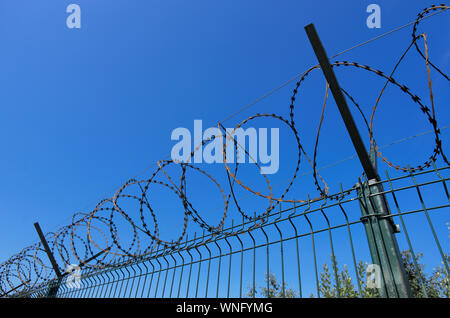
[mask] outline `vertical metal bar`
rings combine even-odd
[[[126,297],[126,293],[128,289],[129,282],[131,275],[130,271],[128,270],[128,266],[126,265],[125,264],[123,268],[126,270],[127,273],[126,282],[123,295],[122,298],[125,298]],[[124,279],[125,281],[125,278]]]
[[[58,296],[62,298],[67,298],[66,293],[67,295],[67,289],[66,291],[67,287],[66,284],[62,284],[62,282],[59,290],[59,294]]]
[[[307,196],[307,204],[308,206],[303,213],[303,215],[307,221],[309,225],[311,232],[310,231],[311,237],[312,247],[313,253],[314,267],[315,273],[316,287],[318,298],[320,298],[320,286],[319,282],[318,273],[317,262],[315,245],[314,234],[314,230],[312,224],[307,216],[307,212],[311,209],[310,202],[311,204],[309,193]]]
[[[88,298],[95,285],[95,280],[93,280],[92,270],[90,270],[87,277],[89,284],[90,284],[86,290],[85,289],[86,293],[82,296],[85,298]]]
[[[253,244],[253,253],[252,272],[252,290],[251,294],[252,298],[255,298],[256,296],[256,273],[255,275],[256,267],[256,243],[254,238],[250,231],[246,232],[248,233],[252,240]],[[256,219],[255,222],[256,224]]]
[[[111,275],[113,278],[114,284],[112,285],[108,295],[108,298],[112,298],[114,297],[114,293],[113,295],[112,293],[113,289],[115,294],[115,291],[117,287],[117,281],[115,276],[113,275],[117,273],[117,271],[115,268],[112,272],[111,270]],[[115,288],[113,288],[114,286],[115,284]]]
[[[225,236],[224,239],[227,244],[228,245],[230,250],[229,257],[228,277],[227,290],[227,298],[229,298],[230,292],[230,288],[231,274],[232,256],[233,252],[232,247],[227,239],[227,236]],[[233,223],[234,223],[232,219],[232,229],[233,227]]]
[[[346,101],[330,63],[324,48],[317,33],[313,24],[309,24],[305,28],[307,34],[315,53],[325,77],[328,83],[345,124],[360,161],[369,180],[372,179],[379,179],[378,175],[370,160],[369,156],[360,135],[349,109]]]
[[[111,282],[109,274],[110,274],[110,270],[109,270],[105,273],[108,279],[107,283],[106,281],[105,290],[103,296],[103,298],[106,298],[106,295],[108,291],[108,288],[111,286],[112,282]]]
[[[126,287],[123,289],[125,282],[125,281],[127,278],[127,277],[125,273],[122,269],[125,269],[126,271],[126,268],[125,264],[122,264],[120,268],[120,272],[122,275],[121,279],[121,283],[118,294],[117,298],[122,298],[123,296],[121,295],[124,294],[126,291]],[[122,294],[122,290],[124,290],[124,291]],[[129,273],[127,269],[128,275]]]
[[[262,226],[264,225],[261,225],[260,229],[263,233],[266,239],[266,245],[265,243],[266,249],[266,266],[267,272],[266,270],[267,296],[265,297],[269,298],[269,293],[270,289],[269,282],[270,275],[269,258],[269,240],[267,235]]]
[[[172,298],[173,284],[174,284],[176,272],[177,264],[175,257],[174,258],[173,253],[170,254],[170,255],[174,262],[173,271],[172,281],[169,294],[169,298]]]
[[[447,256],[445,255],[443,251],[432,222],[421,193],[419,187],[409,166],[408,167],[411,177],[413,181],[423,209],[423,211],[425,214],[429,225],[431,230],[437,246],[445,267],[447,275],[450,273],[447,260]]]
[[[178,287],[177,298],[181,297],[180,296],[180,293],[182,281],[184,269],[184,262],[185,262],[184,258],[181,253],[181,247],[177,252],[178,254],[182,260],[181,269],[180,277]],[[186,242],[183,248],[186,247],[187,243],[187,235],[186,237]]]
[[[150,298],[150,296],[153,280],[154,275],[155,271],[155,265],[154,267],[151,257],[149,260],[150,265],[152,266],[151,273],[150,281],[148,289],[147,298]]]
[[[332,265],[335,278],[337,293],[338,298],[341,298],[341,284],[339,278],[338,270],[337,265],[337,260],[335,255],[332,236],[331,227],[330,223],[328,218],[323,210],[323,209],[326,204],[327,199],[325,197],[320,208],[320,210],[322,214],[325,219],[328,226],[328,230],[330,243],[331,255],[331,263]]]
[[[219,290],[220,279],[221,263],[222,251],[218,243],[217,244],[217,240],[214,240],[214,242],[218,248],[219,250],[218,268],[217,284],[216,289],[216,298],[218,298]]]
[[[156,254],[156,255],[155,259],[159,266],[157,281],[156,283],[154,297],[155,298],[157,297],[158,287],[159,287],[159,283],[161,276],[162,266],[159,260],[160,255]],[[159,252],[159,248],[158,246],[157,253]],[[161,247],[161,251],[163,248],[164,247]]]
[[[137,263],[137,265],[139,269],[138,281],[136,286],[136,290],[134,298],[137,298],[138,297],[138,293],[140,284],[141,278],[143,274],[142,273],[142,269],[139,265],[139,263]]]
[[[97,292],[96,290],[95,298],[98,298],[99,292],[101,295],[101,288],[102,290],[105,282],[103,275],[103,273],[98,273],[100,274],[95,274],[96,277],[99,277],[100,283],[97,287]]]
[[[129,289],[129,291],[128,298],[130,298],[132,293],[133,288],[136,275],[136,271],[134,269],[134,264],[130,264],[132,265],[127,265],[126,268],[130,267],[133,272],[133,274],[131,274],[127,269],[127,271],[129,275],[127,281],[127,283],[125,291],[127,291],[128,289],[128,284],[131,279],[131,285]],[[127,297],[125,293],[124,292],[124,297]],[[134,276],[131,276],[132,275]]]
[[[199,247],[201,243],[203,243],[205,236],[205,232],[203,229],[202,236],[202,240],[198,243],[196,243],[194,247],[197,252],[199,255],[199,263],[198,268],[197,281],[195,294],[195,298],[199,297],[198,296],[198,291],[201,274],[201,267],[203,259],[202,255],[198,248]]]
[[[392,277],[386,277],[388,297],[412,297],[411,292],[399,251],[398,244],[394,235],[395,230],[389,219],[385,218],[389,214],[389,210],[385,196],[378,193],[383,192],[382,184],[377,183],[380,179],[376,170],[375,163],[371,161],[352,116],[323,46],[313,24],[309,24],[305,29],[325,77],[329,85],[346,127],[369,182],[368,193],[363,192],[364,195],[372,205],[369,217],[370,221],[366,226],[366,230],[375,230],[375,246],[379,253],[381,263],[377,263],[384,268],[383,274],[388,274],[392,273]],[[376,224],[374,229],[372,221],[373,217]],[[373,229],[367,229],[368,224]],[[372,259],[377,258],[372,253]],[[371,235],[367,234],[370,242]]]
[[[162,255],[162,256],[165,261],[167,265],[166,266],[166,273],[163,285],[162,295],[161,298],[164,298],[166,284],[169,271],[169,269],[170,265],[165,256],[166,255]],[[163,252],[166,253],[166,252],[167,251]]]
[[[274,225],[276,228],[280,236],[280,257],[281,261],[282,281],[282,298],[284,298],[286,297],[285,292],[285,284],[284,265],[284,254],[283,243],[284,239],[283,238],[282,233],[277,224],[277,223],[281,217],[282,208],[281,207],[281,202],[279,206],[280,206],[279,217],[275,220],[274,221]]]
[[[412,258],[416,271],[417,276],[423,292],[426,298],[428,298],[428,294],[426,289],[420,268],[418,264],[417,263],[417,258],[412,246],[412,244],[401,212],[398,201],[395,194],[394,188],[387,170],[386,169],[386,174],[387,178],[391,191],[392,196],[401,222],[403,231],[405,235],[409,249],[411,252]]]
[[[293,204],[293,213],[289,215],[289,221],[292,226],[293,227],[295,232],[296,246],[296,253],[297,259],[296,257],[297,263],[298,280],[299,286],[299,297],[302,298],[302,291],[301,276],[300,263],[299,246],[298,237],[299,239],[298,231],[296,227],[291,218],[293,216],[296,214],[296,210],[295,201]]]
[[[148,268],[145,264],[145,262],[142,263],[146,270],[146,271],[144,275],[144,279],[142,287],[141,295],[140,298],[143,298],[143,295],[145,290],[146,282],[148,275]]]
[[[191,245],[187,247],[186,251],[190,257],[190,262],[188,278],[186,292],[186,298],[188,298],[190,285],[191,276],[193,263],[193,257],[191,253],[190,254],[190,250],[192,246],[193,245]],[[194,242],[195,242],[196,234],[195,232],[194,238]]]
[[[241,250],[240,265],[240,282],[239,293],[239,297],[242,298],[242,294],[243,278],[243,256],[244,246],[242,241],[239,237],[238,233],[236,233],[236,237],[238,240],[241,246]],[[244,217],[243,216],[242,227],[245,225],[243,225],[245,221]]]
[[[205,299],[206,298],[208,294],[209,280],[210,273],[211,257],[211,252],[206,243],[205,245],[204,245],[208,252],[208,267],[206,279],[205,295]]]
[[[355,254],[353,242],[350,227],[348,218],[347,214],[342,206],[341,202],[344,197],[343,195],[344,193],[342,183],[340,184],[341,192],[341,197],[338,201],[338,206],[339,204],[340,209],[344,216],[346,221],[347,233],[348,231],[350,245],[352,254],[352,258],[355,272],[355,276],[357,281],[358,286],[358,290],[361,297],[363,297],[362,291],[361,284],[358,274],[358,269]]]

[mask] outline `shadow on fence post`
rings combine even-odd
[[[382,185],[375,178],[364,182],[360,181],[357,185],[357,190],[361,212],[361,220],[364,225],[372,258],[372,263],[379,266],[381,273],[381,285],[379,289],[381,297],[402,297],[400,298],[412,297],[411,291],[402,260],[395,234],[399,232],[398,227],[394,222],[390,214],[390,210],[384,194],[384,190]],[[372,148],[371,153],[371,160],[374,167],[376,167],[376,155]]]
[[[397,298],[412,297],[411,291],[395,236],[396,227],[393,223],[376,168],[376,154],[372,151],[372,161],[367,152],[358,130],[323,46],[313,24],[308,24],[305,29],[321,68],[330,88],[360,161],[369,182],[358,184],[358,192],[363,222],[365,227],[373,263],[379,266],[382,275],[380,293],[382,297]]]

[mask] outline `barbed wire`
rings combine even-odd
[[[157,249],[175,249],[186,236],[189,220],[213,236],[224,234],[224,227],[231,201],[244,219],[255,222],[252,227],[259,226],[265,223],[271,211],[283,202],[295,203],[311,202],[323,199],[340,200],[351,192],[349,191],[334,195],[329,195],[329,187],[318,171],[317,164],[320,131],[323,123],[328,95],[328,83],[325,90],[323,105],[315,140],[314,153],[311,160],[302,144],[295,122],[295,103],[302,84],[312,71],[319,69],[319,65],[315,65],[218,123],[217,128],[222,133],[203,140],[190,154],[189,158],[182,162],[166,158],[157,162],[157,166],[149,178],[139,179],[140,174],[127,181],[109,198],[101,200],[90,213],[78,212],[72,216],[71,223],[45,235],[51,251],[59,260],[58,265],[61,271],[74,262],[93,269],[118,266],[131,262],[150,254]],[[430,6],[419,13],[415,21],[348,49],[332,57],[336,57],[355,48],[413,24],[412,41],[389,75],[375,68],[355,62],[335,61],[330,64],[334,67],[341,67],[355,68],[375,74],[386,81],[379,94],[368,121],[357,101],[347,90],[342,90],[362,116],[370,137],[370,147],[388,166],[400,171],[409,172],[419,171],[431,165],[440,156],[446,164],[450,164],[444,152],[436,117],[430,72],[432,68],[449,81],[448,75],[432,62],[429,56],[427,38],[424,33],[417,35],[419,22],[434,15],[438,12],[448,10],[449,6],[443,4]],[[373,132],[375,114],[385,89],[389,84],[393,84],[410,97],[431,124],[435,146],[429,158],[423,163],[412,168],[392,163],[381,152],[375,141]],[[295,170],[281,194],[275,195],[269,179],[263,172],[257,161],[234,137],[234,132],[248,123],[262,118],[278,120],[290,130],[296,141],[297,154]],[[20,285],[20,291],[25,291],[47,283],[54,278],[53,269],[46,258],[45,251],[41,243],[36,243],[23,249],[0,265],[0,294],[4,294]],[[188,198],[186,173],[188,169],[205,177],[214,184],[220,193],[224,203],[223,213],[217,225],[209,224]],[[162,240],[156,211],[149,202],[152,187],[162,187],[171,191],[180,201],[184,209],[183,223],[179,235],[173,240]],[[224,128],[222,123],[298,78],[290,102],[288,119],[276,114],[264,114],[258,113],[243,120],[230,131]],[[404,84],[400,84],[393,76],[398,67],[413,45],[425,62],[431,107],[428,106]],[[226,186],[222,185],[213,176],[192,163],[195,153],[218,138],[222,139],[222,154],[227,180]],[[269,194],[264,194],[238,177],[239,160],[235,160],[233,169],[228,151],[230,144],[236,157],[241,153],[250,159],[261,172],[265,180]],[[313,199],[294,200],[285,198],[299,175],[302,156],[312,168],[313,180],[319,195]],[[263,213],[256,215],[244,210],[237,198],[235,190],[236,185],[253,195],[267,200],[268,204]],[[167,171],[170,166],[178,167],[182,173],[179,179]],[[119,235],[119,227],[128,226],[126,238]],[[137,204],[137,208],[130,210],[124,207],[131,202]],[[418,41],[424,39],[424,51],[420,48]],[[137,214],[139,222],[132,218]],[[94,259],[100,252],[104,252]]]

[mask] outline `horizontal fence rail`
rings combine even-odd
[[[431,72],[439,72],[439,79],[449,82],[449,77],[429,59],[427,35],[419,32],[419,22],[447,11],[449,6],[442,4],[423,9],[415,21],[337,54],[333,58],[376,39],[412,25],[412,40],[390,73],[356,62],[329,60],[313,25],[305,27],[319,63],[218,123],[218,134],[200,142],[184,163],[174,159],[159,161],[149,180],[130,179],[110,197],[102,200],[88,213],[78,212],[73,215],[71,223],[45,235],[35,222],[40,242],[24,248],[0,265],[0,297],[298,297],[449,297],[448,211],[450,199],[447,185],[450,165],[441,140],[443,127],[438,125],[433,96]],[[259,165],[229,131],[223,127],[222,123],[294,80],[298,80],[290,98],[288,119],[276,114],[256,113],[235,125],[233,132],[254,120],[275,120],[291,132],[294,143],[288,146],[297,153],[295,170],[288,180],[284,192],[275,197],[269,180]],[[414,167],[399,165],[388,160],[381,152],[375,141],[373,123],[380,99],[389,84],[406,96],[432,127],[434,149],[426,161]],[[331,190],[317,167],[318,144],[328,96],[328,89],[332,93],[368,179],[355,180],[355,186]],[[308,75],[321,69],[327,81],[323,106],[315,140],[313,156],[309,157],[302,143],[297,122],[299,105],[295,106]],[[335,72],[338,68],[362,70],[384,82],[370,116],[366,117],[355,98],[339,86]],[[183,206],[183,221],[178,239],[162,240],[155,207],[148,202],[154,186],[170,191]],[[224,205],[223,213],[215,225],[210,225],[188,197],[187,182],[195,174],[214,184],[220,192]],[[430,105],[393,77],[404,58],[414,46],[426,67]],[[217,141],[221,142],[224,172],[222,181],[191,162],[203,148]],[[239,155],[250,158],[263,176],[270,194],[261,193],[257,184],[248,184],[238,177],[239,160],[228,162]],[[244,211],[234,191],[238,187],[269,203],[266,209],[252,208],[259,213]],[[317,193],[306,196],[294,187],[303,163],[311,167],[312,180]],[[369,136],[370,148],[367,152],[348,105],[361,114]],[[392,177],[386,172],[382,177],[377,169],[376,156],[392,170],[404,174]],[[231,205],[243,220],[229,222]],[[168,198],[155,196],[163,205]],[[188,221],[195,226],[188,229]],[[298,196],[290,200],[286,196]]]
[[[349,297],[342,283],[335,283],[344,279],[341,263],[348,269],[347,274],[355,284],[354,297],[365,297],[367,292],[367,282],[361,275],[359,261],[370,262],[367,243],[362,224],[367,221],[360,214],[362,196],[356,187],[346,190],[351,194],[337,201],[318,200],[296,205],[285,205],[269,215],[260,223],[253,221],[244,221],[233,225],[217,235],[204,233],[188,237],[174,249],[159,246],[152,252],[131,262],[119,260],[110,267],[102,269],[82,268],[79,274],[79,286],[76,287],[77,277],[67,275],[61,280],[55,279],[41,286],[14,294],[15,297],[46,297],[51,289],[59,286],[55,297],[267,297],[328,297],[323,292],[323,264],[330,264],[330,279],[336,287],[334,297]],[[399,228],[398,239],[402,250],[413,254],[413,262],[424,297],[428,297],[426,282],[420,277],[425,275],[416,260],[418,253],[433,253],[437,258],[430,258],[435,266],[442,264],[448,276],[447,254],[443,251],[448,245],[448,240],[444,242],[441,229],[450,207],[450,198],[447,185],[450,167],[436,168],[394,178],[388,175],[378,183],[383,185],[384,191],[371,196],[385,195],[392,211],[389,217]],[[417,228],[408,228],[408,218],[422,217],[420,240],[424,240],[427,230],[430,237],[426,250],[417,246]],[[279,286],[275,289],[267,277],[267,273],[276,278]],[[431,192],[437,195],[428,203],[424,194]]]

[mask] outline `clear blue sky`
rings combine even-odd
[[[70,222],[71,215],[78,211],[89,212],[96,203],[116,190],[128,179],[169,154],[173,143],[170,139],[171,131],[177,127],[193,128],[193,119],[202,119],[205,127],[210,127],[253,100],[317,62],[302,27],[314,21],[329,56],[415,19],[418,12],[432,3],[428,1],[376,1],[381,7],[382,29],[366,28],[366,6],[375,1],[215,1],[73,0],[5,1],[0,2],[0,148],[0,262],[37,240],[32,222],[39,221],[44,231],[50,231]],[[375,135],[379,145],[431,129],[425,118],[397,88],[389,88],[375,120]],[[345,54],[339,60],[358,61],[389,72],[411,40],[411,27]],[[295,120],[305,147],[311,156],[326,83],[316,71],[307,83],[296,107]],[[330,99],[320,144],[318,165],[323,166],[353,155],[353,150],[333,101]],[[448,74],[450,63],[449,30],[450,22],[448,12],[421,23],[421,29],[428,34],[431,59]],[[342,86],[354,95],[368,114],[384,81],[362,71],[338,69]],[[413,49],[395,76],[429,104],[425,65]],[[393,161],[414,166],[425,160],[433,150],[432,135],[385,150]],[[295,87],[291,84],[226,123],[225,127],[232,127],[246,117],[258,112],[276,113],[288,119],[291,91]],[[281,144],[280,173],[271,177],[274,184],[284,181],[291,175],[295,162],[296,149],[290,132],[274,121],[266,120],[253,126],[280,127]],[[323,170],[331,188],[338,190],[338,181],[352,187],[361,172],[359,162],[352,160],[336,169]],[[448,84],[437,72],[432,71],[438,122],[442,126],[449,125]],[[206,193],[200,181],[189,186],[200,210],[211,212],[221,207],[220,196]],[[82,11],[82,26],[80,30],[66,28],[66,6],[71,3],[79,4]],[[160,223],[168,240],[181,221],[182,213],[175,222],[170,213],[160,211]],[[304,197],[307,191],[315,195],[311,175],[300,178],[295,187],[295,197]],[[182,206],[161,193],[155,206],[171,211]],[[247,181],[253,184],[262,181],[257,173],[249,174]],[[367,137],[361,118],[354,114],[361,131]],[[448,133],[443,131],[444,150],[447,146]],[[311,170],[304,160],[301,172]]]

